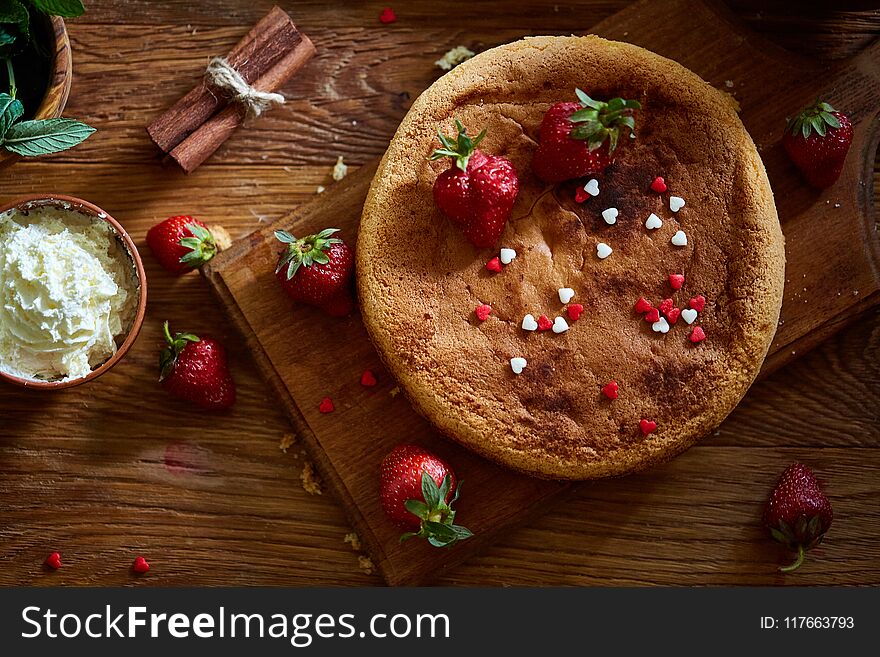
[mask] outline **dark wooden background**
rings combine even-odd
[[[296,445],[283,454],[278,444],[290,427],[198,274],[174,280],[143,249],[151,289],[147,323],[136,346],[121,365],[92,385],[48,396],[0,385],[0,584],[322,585],[380,583],[342,538],[350,529],[334,500],[305,492],[299,479],[305,458]],[[355,166],[379,155],[414,97],[441,73],[432,65],[448,48],[462,43],[478,51],[531,33],[579,34],[628,3],[624,0],[577,2],[398,2],[398,23],[379,24],[380,2],[280,1],[319,48],[319,56],[283,90],[291,101],[227,143],[211,161],[190,177],[160,166],[142,127],[190,87],[209,56],[224,53],[273,4],[266,0],[153,1],[149,0],[90,0],[87,15],[69,23],[76,75],[66,115],[90,122],[99,131],[77,150],[0,171],[0,202],[31,192],[63,192],[83,197],[105,208],[126,226],[140,246],[150,225],[172,214],[189,213],[225,226],[238,238],[312,196],[319,184],[333,191],[328,174],[338,154]],[[441,585],[880,583],[880,450],[880,312],[873,311],[811,353],[757,385],[727,423],[690,452],[654,472],[638,476],[640,490],[654,489],[650,506],[622,480],[581,485],[573,497],[441,578]],[[168,318],[180,329],[213,333],[229,346],[241,400],[229,415],[202,417],[166,396],[154,381],[161,320]],[[797,574],[784,578],[774,571],[784,555],[758,525],[762,501],[780,471],[795,458],[810,462],[826,481],[837,515],[827,541]],[[754,0],[737,0],[730,5],[753,27],[783,46],[818,56],[844,58],[880,35],[878,11],[812,13]],[[135,578],[128,569],[135,555],[144,554],[154,567],[146,577]],[[64,568],[48,572],[41,562],[54,549],[63,552]],[[705,504],[683,506],[676,490],[700,490]],[[749,447],[748,467],[736,460]]]

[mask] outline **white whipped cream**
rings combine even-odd
[[[38,207],[24,213],[14,209],[0,214],[0,370],[17,377],[34,380],[70,380],[84,377],[117,352],[117,339],[123,339],[131,327],[137,304],[137,283],[132,260],[108,223],[78,212],[50,207]]]

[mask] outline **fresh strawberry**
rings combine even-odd
[[[173,274],[180,275],[199,267],[213,258],[219,250],[215,237],[204,222],[189,216],[172,216],[148,230],[146,239],[148,246],[164,268]]]
[[[554,105],[545,113],[540,129],[538,147],[533,156],[532,168],[537,177],[548,183],[557,183],[599,173],[612,164],[616,156],[620,137],[624,130],[634,139],[635,122],[631,111],[642,108],[638,101],[614,98],[607,102],[594,100],[581,90],[575,89],[579,102],[561,102]]]
[[[832,507],[829,500],[822,490],[811,469],[804,464],[794,463],[784,471],[772,492],[764,512],[763,521],[775,539],[798,553],[797,559],[790,565],[779,569],[783,572],[790,572],[798,568],[803,562],[805,553],[820,543],[831,524],[833,519]]]
[[[394,448],[383,460],[380,475],[380,499],[387,518],[408,532],[401,536],[401,541],[416,536],[424,538],[434,547],[445,547],[472,536],[470,530],[452,523],[456,515],[452,505],[458,497],[460,485],[456,485],[456,477],[447,463],[423,448],[415,445],[401,445]]]
[[[485,154],[476,147],[486,135],[485,129],[474,139],[468,136],[464,126],[456,120],[457,139],[445,136],[438,129],[438,135],[442,148],[435,150],[429,159],[436,160],[446,157],[452,158],[452,165],[438,176],[433,187],[433,195],[436,204],[446,216],[461,228],[466,238],[477,248],[490,247],[497,243],[511,214],[519,189],[517,172],[509,160],[501,156]]]
[[[288,295],[294,300],[318,307],[330,316],[341,317],[351,313],[354,306],[350,283],[354,266],[353,253],[342,240],[331,236],[340,229],[330,228],[313,235],[298,239],[282,229],[275,231],[275,237],[286,246],[279,260],[276,270],[276,275]]]
[[[824,189],[834,184],[840,176],[846,156],[853,140],[853,127],[848,116],[836,110],[828,103],[817,100],[815,104],[806,109],[789,122],[788,128],[783,137],[783,145],[790,158],[798,168],[809,185],[815,188]]]
[[[164,322],[164,333],[167,345],[160,354],[160,381],[163,387],[174,395],[209,410],[221,410],[229,408],[234,404],[236,397],[235,385],[228,368],[225,350],[222,345],[210,338],[201,338],[189,333],[179,333],[172,336],[168,322]]]

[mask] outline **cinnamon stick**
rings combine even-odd
[[[205,122],[170,151],[169,156],[178,163],[186,173],[192,172],[221,146],[242,123],[244,118],[241,109],[238,105],[233,104],[226,107]],[[250,84],[259,91],[276,92],[315,55],[315,47],[306,35],[300,34],[301,39],[297,46],[255,81]]]
[[[276,5],[240,40],[226,58],[232,67],[251,85],[305,43],[314,52],[312,44],[296,27],[289,15]],[[152,141],[163,151],[168,153],[201,126],[227,102],[223,96],[210,88],[202,78],[199,84],[147,127],[147,131]]]

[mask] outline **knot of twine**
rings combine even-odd
[[[232,101],[241,105],[247,118],[256,118],[276,104],[284,104],[286,99],[282,94],[261,91],[248,84],[238,71],[233,68],[225,58],[215,57],[210,62],[206,70],[206,78],[209,84],[227,93]]]

